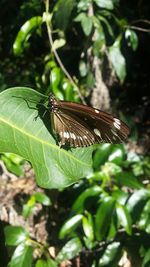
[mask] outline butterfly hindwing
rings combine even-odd
[[[55,113],[53,114],[54,130],[58,138],[58,139],[60,146],[67,145],[68,145],[71,147],[80,147],[89,146],[95,143],[96,142],[95,138],[93,134],[89,128],[82,124],[82,120],[81,122],[78,121],[73,117],[68,114],[61,112],[59,113]]]
[[[91,107],[84,105],[76,103],[71,102],[59,101],[52,97],[51,102],[51,110],[52,126],[61,146],[66,144],[72,147],[80,147],[92,145],[92,144],[105,142],[110,143],[120,143],[124,141],[129,133],[129,128],[120,120],[107,113]]]

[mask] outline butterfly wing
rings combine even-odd
[[[120,120],[107,113],[91,107],[84,105],[76,103],[63,101],[58,101],[53,95],[49,95],[49,101],[48,106],[50,110],[51,116],[52,129],[57,137],[60,145],[62,146],[67,144],[72,147],[77,147],[88,146],[97,143],[105,142],[112,143],[120,143],[124,141],[127,137],[129,133],[129,128]]]
[[[73,115],[68,113],[68,112],[59,112],[55,113],[51,113],[51,119],[53,126],[54,132],[57,137],[60,146],[67,145],[71,147],[80,147],[89,146],[97,142],[98,144],[100,141],[97,137],[95,138],[92,132],[88,126],[78,118],[77,118]]]
[[[90,145],[96,143],[106,142],[111,143],[120,143],[124,141],[127,137],[129,133],[129,129],[125,123],[118,119],[107,113],[91,107],[84,105],[72,102],[60,101],[59,104],[59,112],[60,110],[59,118],[62,122],[61,123],[66,125],[65,129],[65,131],[69,133],[70,131],[76,135],[83,139],[83,135],[84,137],[84,141],[78,142],[78,146],[85,146]],[[73,146],[76,146],[76,142],[73,142]],[[66,129],[70,125],[70,129]],[[69,137],[67,142],[69,144]]]

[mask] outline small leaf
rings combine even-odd
[[[92,216],[91,214],[87,212],[87,214],[86,212],[87,217],[84,216],[82,220],[82,224],[83,228],[85,234],[88,239],[89,240],[93,241],[94,237],[93,225],[93,221]]]
[[[141,267],[149,267],[150,265],[150,248],[148,249],[147,250],[145,253],[143,261]]]
[[[82,20],[81,22],[82,28],[86,36],[89,36],[92,30],[93,26],[93,24],[92,17],[85,16]]]
[[[79,253],[82,249],[82,244],[79,238],[76,237],[76,238],[71,239],[70,241],[66,243],[59,253],[56,258],[57,263],[60,263],[64,260],[68,260],[73,258],[79,254]]]
[[[129,212],[131,215],[133,219],[133,222],[136,222],[139,218],[141,215],[141,211],[142,213],[143,208],[148,200],[150,199],[150,193],[149,191],[145,189],[141,189],[141,190],[136,191],[132,194],[127,203],[127,207]]]
[[[98,266],[100,267],[104,266],[107,267],[105,266],[110,266],[115,267],[113,266],[118,266],[118,261],[121,256],[121,247],[119,242],[113,242],[113,243],[108,245],[104,253],[100,259],[99,262]]]
[[[96,213],[95,220],[95,234],[98,241],[101,241],[105,236],[107,232],[110,225],[111,218],[113,213],[114,209],[115,202],[114,199],[108,196],[102,199],[103,202],[100,205]]]
[[[81,222],[83,217],[83,215],[82,214],[78,214],[78,215],[73,216],[71,219],[67,220],[63,226],[62,227],[59,234],[60,239],[62,239],[67,235],[71,234],[77,227]]]
[[[117,203],[116,206],[116,210],[117,214],[120,224],[121,225],[125,228],[126,232],[130,235],[132,234],[132,221],[129,213],[126,207]]]
[[[83,192],[81,193],[74,203],[72,207],[72,210],[75,212],[81,213],[85,209],[84,204],[87,199],[88,198],[96,196],[100,194],[101,193],[101,189],[100,186],[96,186],[96,185],[90,188],[88,188]]]
[[[86,36],[89,36],[90,32],[91,33],[93,25],[93,21],[92,17],[90,17],[85,13],[80,13],[74,20],[74,21],[79,22],[81,22],[81,25],[84,32]]]
[[[126,202],[129,197],[129,193],[123,191],[119,189],[115,189],[117,190],[113,190],[112,195],[115,200],[122,205],[125,205]]]
[[[46,261],[42,259],[39,259],[36,263],[35,267],[48,267],[48,265]]]
[[[32,205],[30,205],[29,201],[28,203],[23,205],[23,208],[22,215],[24,218],[28,218],[32,213],[34,209],[35,205],[35,203]]]
[[[112,150],[108,158],[108,161],[115,163],[118,165],[120,165],[122,162],[124,157],[124,153],[123,148],[121,145],[116,145],[112,147]]]
[[[133,51],[137,51],[136,50],[138,46],[138,38],[136,32],[130,29],[127,29],[125,32],[125,38],[127,39],[128,45],[129,46],[131,46],[133,50]]]
[[[28,246],[26,246],[23,244],[22,244],[18,246],[14,252],[14,253],[11,259],[10,264],[9,266],[12,267],[31,267],[32,265],[32,257],[33,251],[32,247]]]
[[[103,8],[110,10],[113,10],[114,7],[113,2],[112,0],[94,0],[94,1],[97,5],[98,7]]]
[[[79,12],[82,11],[87,11],[89,8],[91,4],[91,0],[81,0],[77,3],[77,7]]]
[[[60,82],[62,78],[62,73],[60,68],[56,67],[54,67],[51,71],[50,75],[50,79],[51,83],[53,89],[59,86]]]
[[[44,206],[48,206],[52,204],[51,203],[50,198],[43,193],[39,192],[37,192],[32,196],[34,196],[36,201],[44,205]]]
[[[65,39],[61,39],[63,38],[59,39],[58,39],[53,42],[52,51],[57,50],[59,48],[63,47],[66,43]]]
[[[109,21],[103,16],[99,15],[98,18],[106,25],[108,32],[110,35],[110,36],[114,38],[114,34],[112,29],[112,25],[110,25]]]
[[[139,227],[145,231],[149,234],[150,234],[150,200],[148,200],[144,207],[144,208],[141,214],[140,219],[138,223]]]
[[[116,40],[114,44],[109,49],[109,58],[114,68],[117,75],[121,82],[123,82],[126,76],[126,64],[125,59],[121,52],[120,47],[120,41],[118,40]]]
[[[125,171],[123,172],[118,173],[115,175],[115,179],[116,179],[118,184],[128,186],[129,188],[138,189],[143,188],[143,184],[137,180],[136,176],[131,172],[127,172]]]
[[[5,233],[6,244],[10,246],[15,246],[21,243],[26,241],[29,236],[28,232],[23,228],[18,226],[6,226],[4,231]]]
[[[50,257],[46,260],[41,259],[37,260],[35,267],[58,267],[57,263],[55,262],[57,261],[52,260]]]
[[[85,77],[86,76],[88,71],[87,66],[85,62],[86,61],[81,60],[79,64],[79,69],[81,77]]]
[[[111,144],[101,144],[103,145],[99,145],[99,146],[95,153],[94,154],[93,162],[94,168],[99,168],[100,165],[104,164],[105,161],[107,161],[108,157],[111,152],[112,147]]]

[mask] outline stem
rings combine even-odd
[[[50,254],[49,252],[47,248],[46,250],[46,247],[38,242],[34,240],[29,238],[29,240],[28,240],[31,245],[40,249],[42,253],[43,254],[44,254],[47,259],[52,256]]]
[[[66,69],[63,64],[55,48],[52,47],[54,47],[53,44],[54,43],[53,40],[51,32],[52,32],[51,29],[49,22],[47,18],[48,18],[49,10],[49,0],[46,0],[46,15],[47,13],[46,19],[46,23],[48,35],[49,40],[50,44],[50,46],[51,46],[55,57],[59,65],[66,76],[70,81],[72,84],[77,90],[79,96],[83,104],[86,104],[84,99],[78,87]]]
[[[136,30],[144,32],[148,32],[149,34],[150,30],[149,29],[145,29],[140,27],[129,25],[131,26],[125,26],[125,28],[135,29]]]

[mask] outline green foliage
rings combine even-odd
[[[1,156],[1,161],[2,159],[5,164],[7,169],[8,170],[12,173],[13,173],[18,176],[20,176],[24,174],[22,166],[24,163],[24,162],[23,158],[19,156],[12,153],[3,153]]]
[[[40,192],[37,192],[31,196],[27,203],[23,205],[23,209],[22,214],[25,218],[29,217],[31,215],[36,204],[36,203],[40,203],[45,206],[47,206],[51,205],[51,202],[49,198],[44,194]]]
[[[7,226],[6,228],[5,226],[5,234],[6,240],[6,244],[10,246],[14,246],[18,245],[23,242],[27,241],[29,237],[29,235],[26,231],[26,230],[21,227],[17,226],[15,227],[11,226]]]
[[[42,17],[38,16],[37,17],[33,17],[29,20],[25,22],[25,23],[21,28],[19,32],[13,45],[13,51],[16,56],[20,56],[24,51],[24,49],[29,47],[28,39],[30,38],[32,32],[39,28],[39,27],[42,23]]]
[[[94,156],[96,163],[94,165],[98,170],[98,158],[99,160],[99,171],[94,172],[83,185],[82,182],[78,187],[79,194],[74,200],[70,213],[71,217],[65,222],[60,231],[61,238],[67,237],[68,238],[77,237],[81,239],[87,249],[93,249],[93,251],[97,249],[99,242],[105,242],[105,245],[101,247],[101,252],[96,261],[97,261],[98,266],[117,266],[117,264],[122,255],[123,250],[127,249],[124,243],[127,238],[134,238],[133,232],[135,223],[137,228],[137,233],[144,229],[149,235],[149,213],[150,193],[148,189],[143,189],[143,185],[141,182],[141,175],[134,176],[132,167],[134,163],[135,156],[128,161],[126,151],[121,145],[106,145],[104,144],[99,147]],[[116,162],[108,162],[115,150],[119,149]],[[144,243],[141,238],[139,249],[139,253]],[[123,239],[121,232],[125,233]],[[143,259],[143,264],[147,260]],[[130,192],[130,187],[133,190]],[[120,243],[120,237],[122,241]]]

